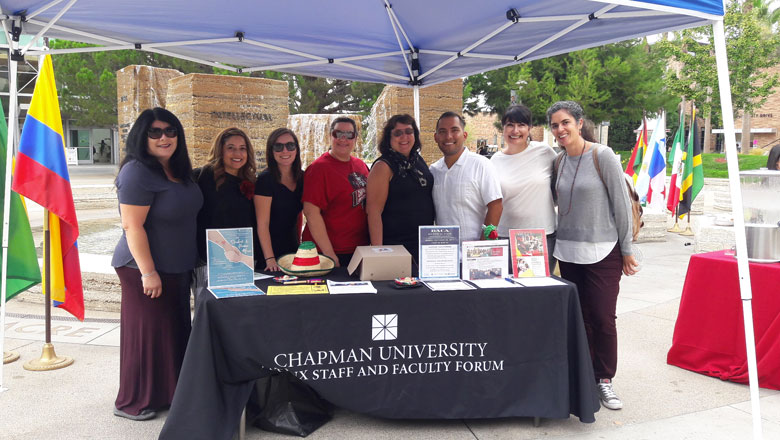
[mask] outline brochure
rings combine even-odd
[[[460,226],[419,226],[419,278],[423,280],[440,279],[460,279],[459,268]]]
[[[279,286],[268,286],[267,291],[267,295],[289,295],[312,294],[328,294],[328,286],[321,284],[317,284],[313,285],[309,284],[304,285]]]
[[[206,233],[207,247],[207,259],[208,289],[217,298],[223,298],[241,296],[261,295],[265,293],[254,285],[254,267],[252,228],[233,228],[231,229],[207,229]]]
[[[448,281],[425,281],[424,284],[432,291],[438,291],[461,290],[475,290],[475,287],[461,280],[454,280]]]
[[[508,240],[486,240],[484,241],[464,241],[462,244],[462,279],[468,280],[505,279],[508,275]]]
[[[471,280],[470,282],[480,288],[511,288],[517,287],[519,286],[509,279],[478,279],[476,280]]]
[[[512,281],[525,287],[539,287],[548,286],[565,285],[565,283],[561,281],[551,277],[528,277],[524,278],[516,278]]]
[[[513,277],[517,278],[528,277],[549,277],[548,254],[546,235],[544,229],[509,229],[512,269]]]
[[[330,294],[351,294],[370,293],[374,294],[378,292],[370,281],[354,281],[340,282],[328,280],[327,284]]]

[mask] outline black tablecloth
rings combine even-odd
[[[229,439],[236,429],[255,380],[268,374],[268,368],[288,368],[331,403],[352,411],[390,418],[487,418],[525,416],[566,419],[571,413],[584,422],[593,422],[599,403],[576,288],[572,285],[533,288],[483,289],[464,291],[432,292],[425,287],[411,290],[394,290],[389,282],[374,282],[379,294],[268,296],[215,299],[208,291],[198,296],[192,332],[174,399],[160,439]],[[346,279],[345,273],[337,270],[330,279]],[[270,283],[266,280],[257,284],[263,289]]]

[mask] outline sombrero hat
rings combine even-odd
[[[317,249],[313,242],[309,241],[305,241],[300,244],[296,254],[288,254],[283,256],[277,260],[277,264],[283,272],[289,275],[303,276],[306,277],[327,275],[335,266],[335,262],[327,256],[317,253]]]

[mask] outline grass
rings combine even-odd
[[[702,156],[702,164],[705,178],[728,178],[727,162],[726,164],[725,154],[713,153],[704,153]],[[759,169],[766,166],[767,159],[766,156],[738,154],[739,169],[742,171]],[[621,163],[624,170],[632,151],[618,151],[621,157]],[[671,175],[671,167],[667,166],[667,175]]]

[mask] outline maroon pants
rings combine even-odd
[[[617,361],[616,304],[619,291],[619,283],[622,273],[622,255],[617,244],[614,249],[601,261],[591,264],[578,264],[559,261],[561,276],[577,286],[596,380],[601,379],[612,379],[616,373]]]
[[[115,407],[135,416],[145,409],[155,410],[167,408],[171,403],[181,367],[191,328],[189,293],[190,273],[172,274],[160,273],[162,284],[162,296],[152,299],[144,294],[140,270],[128,267],[117,267],[116,271],[119,277],[122,291],[120,332],[120,384]]]

